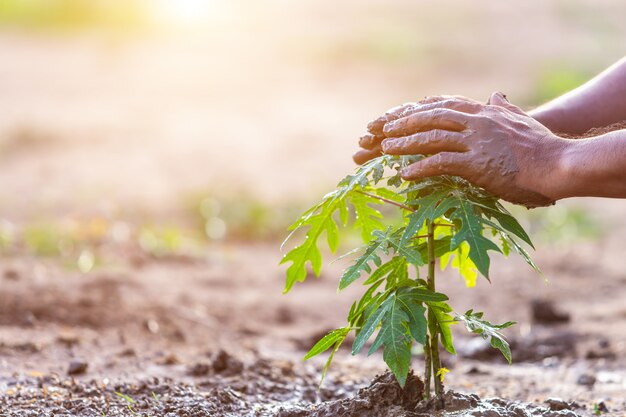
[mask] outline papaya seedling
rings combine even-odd
[[[307,263],[317,277],[322,270],[322,254],[317,243],[324,233],[331,252],[337,251],[340,237],[339,228],[352,222],[359,231],[364,245],[344,255],[356,257],[339,279],[339,291],[361,279],[366,289],[361,298],[353,303],[348,313],[347,325],[329,332],[310,349],[305,360],[330,350],[322,375],[322,381],[335,354],[350,332],[356,332],[351,354],[358,354],[372,338],[367,355],[383,348],[383,358],[401,386],[405,384],[410,367],[413,347],[419,346],[423,349],[425,361],[425,397],[431,398],[431,383],[439,403],[443,403],[443,379],[447,370],[441,366],[440,345],[451,354],[455,354],[451,326],[458,323],[464,324],[467,330],[486,339],[511,363],[511,350],[501,331],[515,323],[493,324],[483,318],[483,313],[470,310],[462,314],[456,313],[448,303],[448,296],[436,290],[436,263],[438,259],[442,269],[450,265],[458,270],[469,286],[473,286],[479,273],[489,281],[490,252],[499,252],[507,256],[511,250],[520,254],[529,265],[538,271],[521,242],[533,247],[531,240],[520,224],[493,195],[461,178],[448,176],[433,177],[417,182],[403,182],[399,173],[402,168],[418,160],[422,156],[397,156],[383,155],[359,167],[356,172],[340,181],[336,189],[323,197],[322,201],[305,212],[290,228],[291,232],[286,241],[298,230],[306,229],[304,241],[286,254],[280,263],[290,263],[286,273],[285,294],[297,283],[307,279]],[[393,221],[382,215],[378,208],[386,203],[403,213]]]

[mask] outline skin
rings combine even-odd
[[[626,57],[625,57],[590,81],[566,94],[529,112],[530,115],[552,131],[572,135],[583,134],[593,128],[603,127],[626,120]]]
[[[558,130],[572,135],[595,127],[604,126],[626,119],[626,61],[622,60],[589,83],[529,114],[512,104],[500,93],[492,94],[487,104],[456,96],[433,97],[418,103],[409,103],[392,109],[368,125],[368,133],[359,142],[362,148],[354,157],[359,164],[383,153],[397,155],[424,154],[428,157],[404,169],[401,176],[407,180],[419,180],[426,177],[440,175],[454,175],[462,177],[511,202],[531,207],[547,206],[562,198],[585,196],[626,198],[626,130],[622,129],[581,139],[566,139],[552,132]],[[596,111],[597,101],[602,94],[606,95],[609,106],[602,111]],[[587,112],[583,111],[586,99],[589,107]]]

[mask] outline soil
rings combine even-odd
[[[507,335],[512,345],[514,365],[506,365],[500,355],[477,338],[455,328],[459,356],[443,356],[443,364],[452,371],[446,378],[446,408],[440,412],[420,400],[419,357],[414,358],[416,374],[403,391],[385,371],[380,355],[351,357],[348,349],[341,349],[323,384],[317,389],[324,357],[302,363],[304,353],[327,329],[341,325],[350,300],[360,289],[355,286],[336,296],[335,285],[341,265],[331,265],[325,276],[296,287],[290,295],[282,296],[283,272],[275,266],[280,256],[275,244],[216,245],[208,248],[209,256],[200,258],[146,257],[142,263],[121,259],[115,267],[101,268],[87,274],[71,271],[56,261],[16,254],[2,261],[0,302],[0,416],[93,416],[139,415],[212,416],[393,416],[447,415],[504,416],[538,415],[549,416],[591,415],[597,403],[610,410],[608,415],[623,415],[626,410],[626,348],[624,341],[626,311],[621,301],[626,294],[622,272],[603,267],[596,275],[593,259],[594,244],[578,245],[583,254],[562,268],[561,262],[570,255],[559,253],[537,259],[551,283],[548,287],[513,258],[505,262],[494,261],[494,283],[467,290],[456,276],[445,272],[440,281],[456,307],[479,306],[493,319],[514,319],[520,323]],[[537,322],[537,306],[560,317],[569,313],[570,321]],[[594,271],[595,281],[590,286],[586,271]]]

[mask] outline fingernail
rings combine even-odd
[[[499,91],[498,93],[506,102],[510,102],[509,101],[506,94],[503,93]]]

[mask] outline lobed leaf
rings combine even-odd
[[[424,294],[417,295],[416,293],[417,289],[414,288],[400,293],[397,298],[398,301],[408,316],[408,327],[411,335],[419,344],[426,345],[427,329],[427,321],[425,317],[426,308],[422,305],[421,301],[425,301],[423,295]],[[446,300],[448,298],[444,296]]]
[[[401,228],[390,234],[391,229],[388,229],[387,233],[383,233],[379,231],[374,231],[373,234],[377,237],[383,239],[394,249],[395,253],[405,258],[407,262],[417,267],[424,265],[424,261],[423,261],[419,250],[414,247],[406,246],[400,243],[400,235],[402,234],[403,228]]]
[[[470,248],[469,253],[469,257],[476,266],[479,271],[485,278],[489,279],[489,270],[490,260],[487,251],[492,250],[500,252],[500,248],[493,242],[482,235],[482,228],[480,218],[473,210],[471,204],[464,200],[459,200],[459,207],[450,215],[454,219],[458,219],[461,223],[461,227],[452,238],[451,243],[451,248],[455,249],[464,241],[468,243]]]
[[[407,377],[410,365],[411,357],[411,344],[410,339],[407,335],[407,328],[405,323],[409,320],[409,317],[402,307],[396,295],[387,299],[391,301],[389,308],[384,318],[379,332],[368,353],[370,355],[381,346],[383,346],[383,359],[387,365],[394,374],[401,387],[404,387]]]
[[[382,303],[368,318],[363,326],[357,334],[352,349],[352,355],[356,354],[361,351],[366,342],[373,334],[387,312],[391,307],[394,299],[390,297],[385,300]]]
[[[379,219],[382,218],[382,214],[377,210],[369,206],[369,204],[382,204],[382,201],[359,192],[354,192],[349,194],[349,201],[353,206],[355,214],[354,227],[361,230],[361,235],[363,242],[369,242],[372,238],[372,234],[374,231],[384,229],[383,225]]]
[[[478,312],[474,313],[473,310],[469,310],[463,315],[458,315],[456,319],[463,322],[468,330],[473,333],[478,334],[485,339],[490,339],[491,346],[501,351],[501,352],[510,365],[512,361],[511,352],[508,343],[499,331],[515,324],[516,323],[510,321],[499,325],[490,323],[482,318],[483,314],[482,312]]]
[[[378,237],[376,239],[370,242],[365,251],[359,258],[357,258],[354,264],[345,270],[340,280],[339,287],[340,290],[345,288],[353,282],[358,279],[363,271],[370,273],[371,269],[369,263],[373,262],[376,266],[380,267],[382,262],[378,252],[381,251],[388,254],[388,249],[389,243],[385,240]]]

